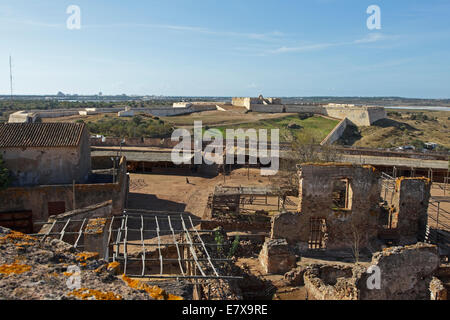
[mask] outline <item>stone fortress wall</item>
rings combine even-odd
[[[386,118],[386,112],[383,107],[336,104],[329,104],[325,105],[317,104],[283,104],[281,98],[264,98],[261,94],[258,98],[246,97],[236,97],[232,98],[232,106],[239,107],[243,107],[250,111],[266,113],[312,113],[332,117],[341,120],[347,118],[351,124],[359,126],[369,126],[378,120]],[[149,114],[155,116],[162,117],[175,116],[199,112],[217,110],[227,111],[220,107],[217,102],[175,102],[173,106],[154,108],[95,108],[73,109],[42,110],[19,111],[10,115],[9,122],[30,123],[37,121],[40,118],[52,118],[79,115],[89,115],[105,113],[118,113],[119,116],[132,116],[138,112]]]
[[[353,124],[359,126],[369,126],[379,120],[387,117],[384,107],[370,106],[359,106],[351,104],[329,104],[325,105],[315,104],[282,104],[281,99],[275,98],[265,98],[261,96],[257,98],[241,98],[239,97],[231,99],[234,106],[246,107],[248,110],[256,112],[277,113],[313,113],[327,116],[342,120],[346,118]]]
[[[97,108],[67,109],[60,109],[48,111],[49,110],[40,110],[20,111],[10,114],[8,122],[11,123],[33,123],[37,121],[37,119],[47,119],[79,115],[83,116],[101,114],[115,113],[121,116],[132,116],[136,113],[143,113],[160,117],[175,116],[213,110],[217,110],[217,106],[213,103],[174,103],[174,107],[146,108],[128,108],[130,107]]]

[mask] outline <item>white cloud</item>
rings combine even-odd
[[[274,50],[271,50],[270,53],[274,53],[275,54],[279,53],[300,52],[301,52],[324,49],[332,46],[336,46],[338,44],[326,43],[321,43],[317,44],[312,44],[299,46],[293,47],[288,47],[284,46]]]
[[[364,37],[365,38],[358,39],[354,41],[355,44],[366,43],[372,43],[384,40],[386,40],[388,37],[381,33],[369,33],[369,34]]]
[[[308,44],[304,45],[287,47],[288,46],[283,46],[273,50],[266,51],[266,53],[273,54],[277,54],[297,52],[301,52],[314,51],[326,49],[332,47],[336,47],[363,44],[372,43],[398,38],[394,36],[387,36],[381,33],[370,33],[363,38],[352,41],[342,42],[332,42],[324,43]]]
[[[195,33],[215,35],[219,36],[236,37],[242,37],[250,39],[268,41],[277,39],[283,37],[284,33],[277,31],[268,32],[264,33],[249,33],[245,32],[223,31],[217,30],[201,27],[181,25],[163,24],[146,24],[124,23],[117,24],[89,25],[84,26],[84,28],[116,28],[120,27],[127,28],[153,28],[178,31],[183,31]]]

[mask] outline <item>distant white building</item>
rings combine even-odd
[[[96,108],[85,108],[85,110],[83,110],[79,111],[79,115],[83,116],[94,115],[99,113]]]
[[[35,122],[37,117],[35,113],[24,111],[17,111],[19,112],[12,113],[9,117],[8,123],[33,123]]]
[[[118,114],[119,117],[133,117],[135,113],[134,112],[129,106],[127,106],[124,111],[119,111]]]
[[[175,102],[177,103],[173,103],[173,108],[186,108],[186,109],[191,107],[192,105],[192,103],[188,102]]]

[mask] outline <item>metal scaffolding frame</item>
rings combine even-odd
[[[108,218],[104,230],[107,234],[107,245],[104,249],[106,261],[116,261],[122,264],[124,274],[130,277],[162,279],[190,279],[194,280],[205,279],[243,279],[241,277],[219,274],[218,264],[230,262],[232,259],[220,258],[213,258],[208,250],[222,245],[217,243],[206,243],[201,235],[212,234],[216,231],[199,229],[194,225],[209,221],[194,218],[182,213],[164,215],[164,212],[157,212],[145,211],[145,213],[135,213],[126,212],[121,216],[113,216]],[[80,241],[85,233],[89,218],[79,219],[69,218],[65,220],[57,220],[46,222],[38,222],[37,224],[49,227],[43,232],[31,235],[40,238],[41,242],[50,237],[64,241],[65,236],[73,235],[73,246],[77,249],[84,249],[84,244]],[[179,274],[164,274],[166,264],[178,264]],[[141,269],[139,273],[133,274],[129,273],[130,263],[141,262]],[[173,246],[176,250],[176,257],[165,257],[164,247]],[[147,267],[155,263],[159,265],[159,274],[147,273]],[[129,247],[140,247],[139,258],[129,256]],[[157,258],[148,257],[149,247],[156,247]],[[130,241],[130,234],[138,235]],[[55,230],[56,225],[62,226],[61,230]],[[149,243],[145,240],[156,240],[156,243]],[[75,231],[68,231],[71,225],[73,230],[76,223]],[[161,228],[162,224],[169,228]],[[154,227],[147,227],[150,223]],[[168,236],[172,241],[167,241]],[[162,240],[163,235],[167,236]]]
[[[120,261],[124,266],[124,273],[131,277],[151,278],[162,279],[166,278],[189,279],[240,279],[243,277],[228,276],[220,274],[215,263],[222,263],[231,261],[230,259],[212,258],[207,247],[216,247],[222,245],[215,243],[205,243],[201,235],[214,232],[214,230],[198,230],[195,226],[194,221],[199,222],[204,221],[195,219],[189,216],[185,218],[182,213],[178,216],[162,216],[156,215],[152,216],[140,214],[127,214],[119,218],[122,222],[120,227],[110,232],[116,235],[115,239],[110,243],[115,249],[112,257],[107,257],[113,261]],[[128,263],[142,261],[142,265],[140,274],[127,274]],[[159,274],[146,274],[146,262],[159,262]],[[180,274],[164,274],[164,265],[174,263],[178,264]],[[128,246],[137,246],[141,247],[140,258],[128,258]],[[163,246],[174,246],[176,249],[176,258],[164,257]],[[148,258],[146,246],[156,247],[158,258]],[[128,241],[128,235],[131,231],[140,233],[139,243]],[[156,237],[157,243],[145,243],[144,233],[153,233]],[[133,220],[140,220],[140,228],[137,229],[128,227],[128,221]],[[153,220],[155,228],[145,228],[145,220]],[[161,224],[164,220],[170,227],[166,230],[161,230]],[[162,240],[162,233],[167,233],[167,236],[171,237],[172,241]],[[182,226],[181,230],[175,230],[174,225],[174,221],[178,222]]]

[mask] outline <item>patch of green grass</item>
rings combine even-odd
[[[214,129],[218,129],[225,138],[226,136],[226,129],[235,129],[233,130],[242,129],[244,130],[249,129],[254,129],[257,131],[260,129],[267,129],[269,137],[270,139],[270,129],[280,129],[280,142],[284,142],[292,138],[297,138],[301,135],[306,135],[312,137],[317,141],[322,141],[337,124],[339,121],[316,116],[307,118],[302,120],[299,116],[287,116],[281,118],[271,119],[267,119],[256,122],[239,124],[234,125],[214,127]],[[295,125],[293,124],[300,126],[300,128],[288,128],[289,125]]]

